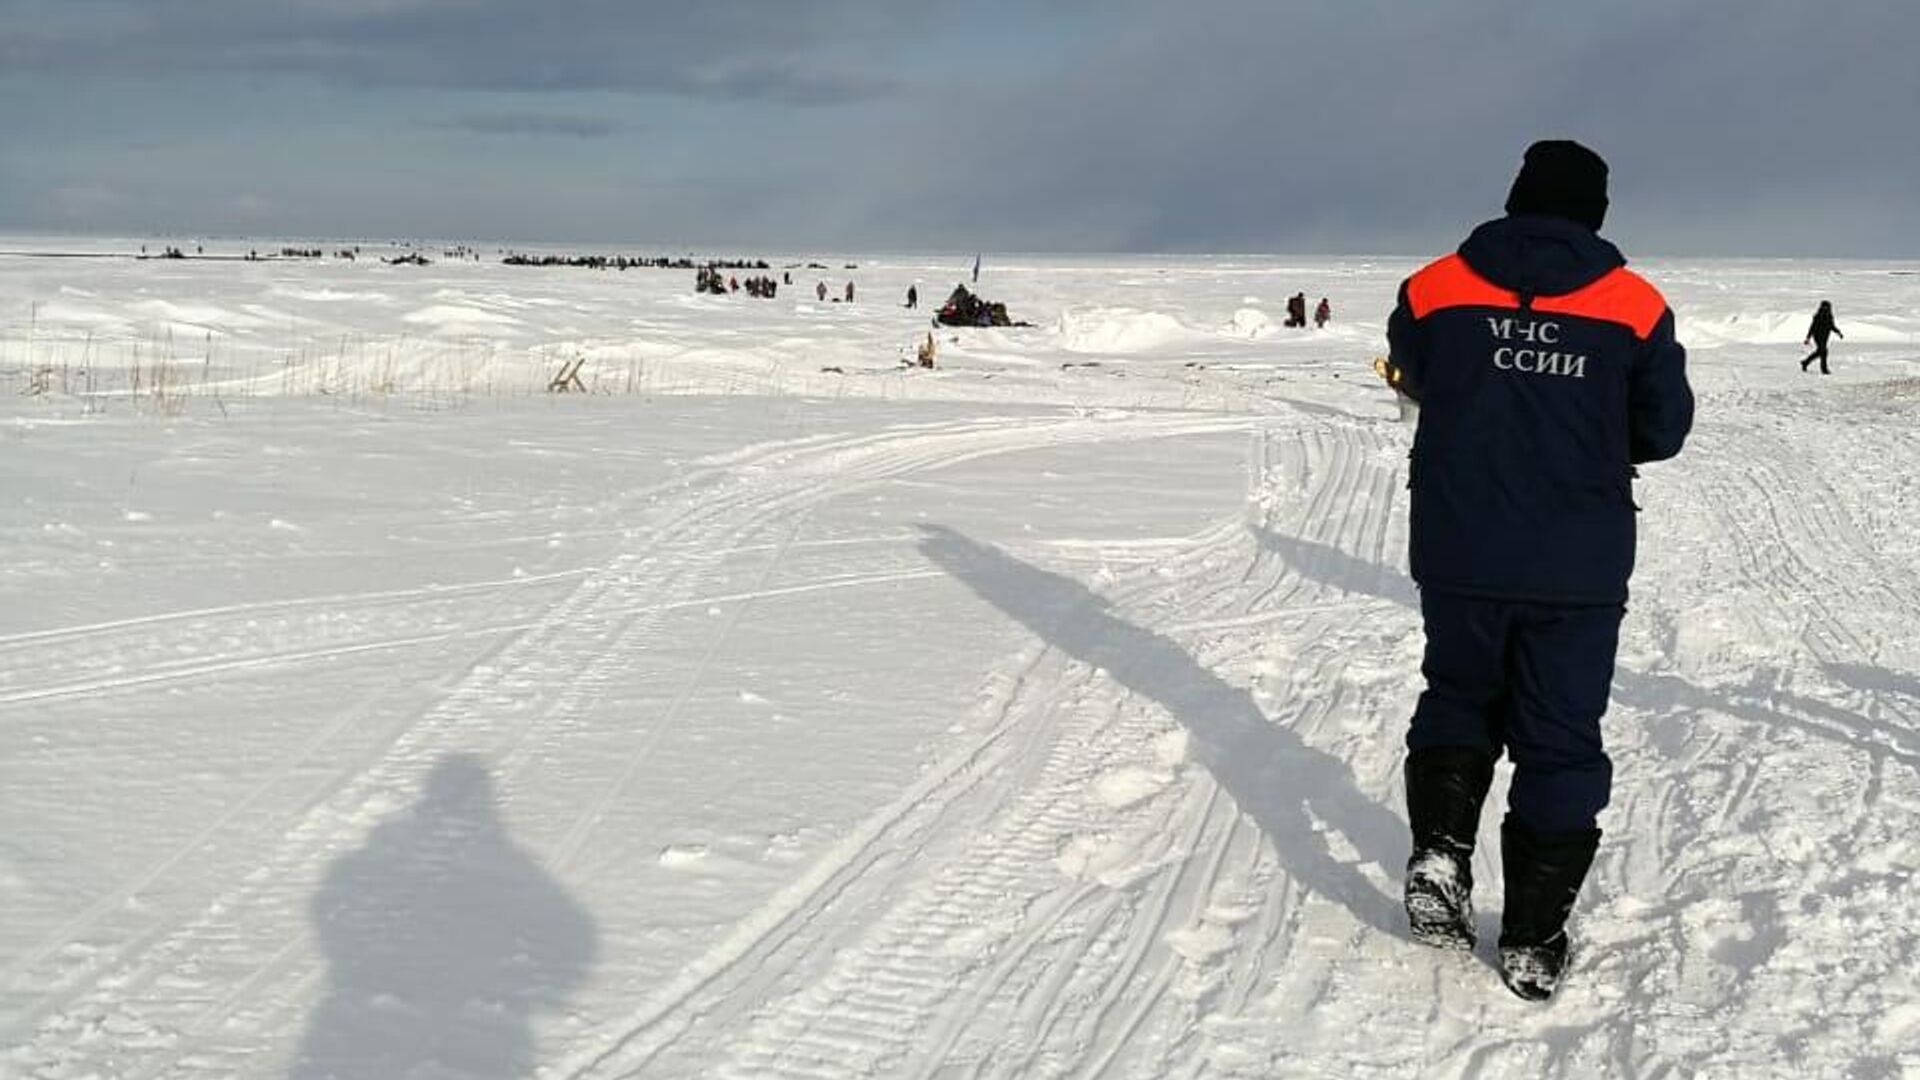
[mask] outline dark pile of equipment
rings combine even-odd
[[[1008,326],[1015,325],[1009,318],[1005,304],[989,302],[971,292],[963,285],[957,285],[947,301],[937,312],[936,319],[941,325],[958,326]]]

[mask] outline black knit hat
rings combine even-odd
[[[1595,152],[1571,140],[1542,140],[1535,143],[1526,150],[1523,165],[1512,186],[1505,205],[1508,214],[1532,214],[1562,217],[1599,231],[1608,207],[1606,190],[1608,166]]]

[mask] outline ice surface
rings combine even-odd
[[[1407,259],[995,258],[979,289],[1033,327],[951,330],[899,306],[908,283],[933,299],[970,271],[972,256],[823,258],[771,301],[693,295],[691,272],[512,268],[487,259],[398,266],[358,261],[0,260],[0,1076],[310,1076],[1901,1076],[1920,1071],[1915,814],[1920,811],[1920,341],[1920,277],[1895,264],[1676,261],[1638,265],[1673,301],[1701,400],[1697,434],[1680,460],[1643,469],[1640,559],[1607,729],[1617,781],[1566,984],[1551,1007],[1523,1008],[1479,961],[1420,950],[1403,939],[1400,734],[1419,686],[1417,595],[1404,575],[1406,426],[1368,368]],[[1829,378],[1799,372],[1799,337],[1818,299],[1832,299],[1842,329]],[[1295,290],[1333,303],[1327,330],[1286,330],[1271,317]],[[1483,921],[1500,911],[1497,835],[1475,857]],[[578,359],[586,394],[545,392],[560,365]],[[860,302],[816,304],[811,288],[852,278]],[[903,366],[931,330],[939,366]]]

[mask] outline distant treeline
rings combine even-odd
[[[584,255],[531,255],[512,253],[503,258],[504,265],[550,267],[558,266],[581,268],[626,270],[631,268],[692,269],[767,270],[771,268],[765,260],[723,259],[694,260],[688,257],[647,257]]]

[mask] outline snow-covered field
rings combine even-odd
[[[694,295],[691,271],[512,268],[485,260],[388,267],[370,247],[356,263],[0,259],[0,1077],[889,1077],[1920,1076],[1920,267],[1817,262],[1650,262],[1690,346],[1700,421],[1681,459],[1643,470],[1642,554],[1607,726],[1618,780],[1601,857],[1575,920],[1581,953],[1558,1000],[1542,1008],[1511,998],[1487,964],[1409,945],[1395,898],[1406,847],[1398,771],[1422,639],[1404,558],[1406,426],[1367,369],[1408,259],[988,258],[979,289],[1033,327],[937,332],[938,369],[902,367],[969,257],[822,259],[772,301]],[[1799,337],[1823,297],[1845,331],[1828,379],[1798,371]],[[1483,940],[1501,909],[1494,808],[1479,857]],[[1332,299],[1326,331],[1282,329],[1285,296]],[[0,248],[129,251],[137,242],[10,240]],[[545,382],[576,358],[589,393],[546,394]],[[812,284],[852,279],[857,303],[816,303]]]

